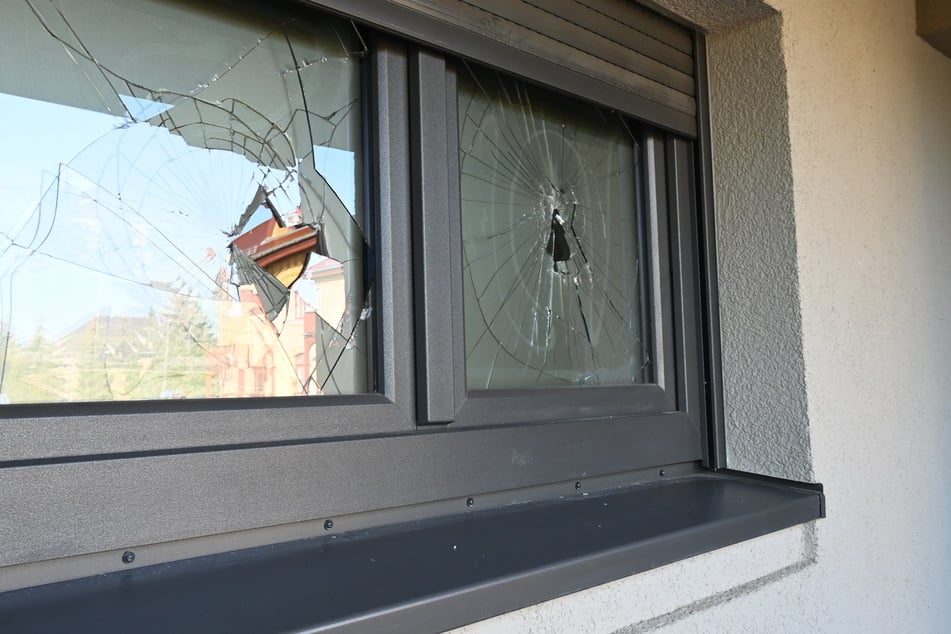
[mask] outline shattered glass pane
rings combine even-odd
[[[470,389],[545,387],[583,385],[624,385],[645,381],[646,359],[642,333],[635,181],[636,140],[621,116],[542,90],[496,73],[467,67],[460,73],[459,96],[465,328],[467,381]]]
[[[77,0],[4,0],[0,30],[7,52],[0,60],[0,136],[4,143],[0,184],[5,206],[0,218],[0,399],[1,403],[346,394],[370,390],[367,341],[372,306],[363,268],[367,253],[362,179],[360,65],[367,51],[353,23],[324,16],[300,20],[280,4],[161,1]]]

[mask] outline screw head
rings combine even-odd
[[[474,504],[474,500],[472,497],[468,497],[466,501],[467,508],[468,507],[472,507]]]
[[[121,559],[124,564],[131,564],[135,559],[135,552],[126,550],[122,555]]]
[[[574,485],[574,487],[576,490],[580,490],[582,486],[581,482],[580,481],[576,481]]]
[[[325,530],[329,530],[333,528],[334,524],[333,520],[329,519],[326,519],[324,523],[324,528]]]
[[[664,469],[660,469],[659,471],[659,475],[661,476],[665,476],[666,475],[666,471]]]

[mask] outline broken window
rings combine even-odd
[[[0,60],[0,133],[5,149],[0,179],[5,206],[0,218],[0,394],[2,402],[29,402],[345,394],[370,390],[368,338],[371,311],[362,169],[360,66],[367,50],[354,24],[328,17],[300,21],[277,6],[208,2],[22,0],[6,3],[0,29],[8,54]]]
[[[614,113],[548,92],[493,72],[466,67],[459,74],[459,108],[465,327],[467,382],[470,389],[587,385],[625,385],[648,381],[642,283],[639,269],[638,200],[636,192],[638,143],[624,118]]]

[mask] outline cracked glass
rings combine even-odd
[[[641,317],[647,314],[640,273],[639,200],[637,194],[638,142],[627,121],[618,114],[529,85],[505,75],[464,65],[459,74],[459,108],[466,368],[468,389],[491,389],[634,384],[648,380],[649,361],[644,344],[646,327]]]
[[[352,394],[369,390],[368,337],[372,309],[365,271],[368,252],[362,182],[360,66],[367,50],[352,22],[309,14],[304,21],[278,3],[86,0],[4,0],[0,28],[6,53],[0,60],[0,134],[4,148],[0,178],[5,210],[0,217],[0,403]]]

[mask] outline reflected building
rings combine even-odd
[[[274,321],[268,317],[267,304],[254,283],[234,283],[230,268],[221,269],[217,282],[219,296],[205,302],[169,284],[152,283],[167,290],[170,300],[164,307],[145,316],[121,314],[99,314],[86,319],[48,343],[37,334],[32,342],[8,343],[7,381],[13,402],[66,401],[315,395],[324,393],[315,374],[323,355],[321,330],[345,322],[347,294],[344,267],[340,262],[318,254],[319,232],[311,226],[286,227],[271,219],[239,235],[232,243],[246,251],[258,267],[287,284],[287,299]]]
[[[322,393],[314,374],[320,355],[320,320],[339,325],[346,309],[346,294],[343,264],[320,254],[320,231],[310,225],[283,226],[275,219],[269,219],[236,237],[230,246],[246,254],[255,265],[278,280],[288,290],[286,303],[275,319],[269,319],[269,309],[274,301],[263,294],[261,285],[253,283],[238,283],[237,301],[224,297],[217,308],[217,346],[209,355],[216,372],[214,396],[227,397],[313,395]]]
[[[206,356],[212,327],[193,303],[180,301],[177,314],[158,312],[143,316],[106,314],[93,316],[49,344],[36,338],[24,355],[8,355],[8,369],[19,374],[11,383],[11,397],[18,402],[37,400],[37,387],[42,385],[47,401],[117,400],[202,397],[211,389],[212,381]],[[178,319],[189,317],[192,323],[186,329]]]

